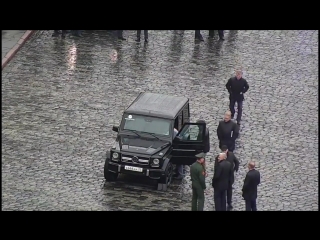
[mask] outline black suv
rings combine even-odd
[[[120,126],[113,126],[113,131],[118,133],[114,146],[107,153],[104,169],[104,176],[107,181],[116,181],[119,173],[139,175],[158,180],[158,185],[156,189],[166,191],[171,182],[174,170],[174,164],[190,165],[196,161],[195,155],[204,151],[206,143],[205,133],[206,127],[206,123],[190,123],[189,99],[185,97],[167,96],[167,95],[151,93],[141,93],[124,112]],[[174,128],[179,131],[175,138]]]

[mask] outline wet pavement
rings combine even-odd
[[[83,38],[52,39],[49,31],[38,31],[21,49],[2,72],[2,210],[191,210],[190,176],[181,181],[175,181],[167,192],[156,192],[154,183],[123,176],[118,183],[104,183],[103,168],[106,155],[116,136],[111,126],[120,122],[122,112],[141,91],[146,91],[186,96],[190,98],[192,120],[205,119],[211,132],[211,157],[218,152],[216,130],[218,122],[228,108],[228,96],[224,84],[234,73],[235,68],[242,66],[251,88],[246,94],[241,132],[235,153],[242,162],[236,177],[234,188],[234,210],[244,210],[244,202],[241,197],[241,188],[246,171],[245,164],[250,160],[256,160],[261,174],[261,184],[258,190],[258,210],[318,210],[318,31],[225,31],[225,42],[219,42],[217,38],[200,43],[194,43],[194,31],[149,31],[149,44],[134,42],[136,31],[124,31],[128,41],[118,42],[111,33],[103,31],[84,32]],[[205,210],[213,210],[213,191],[210,185],[213,169],[213,162],[208,162],[209,176],[207,180],[208,192],[206,196]],[[205,38],[209,32],[202,31]]]

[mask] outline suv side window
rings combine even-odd
[[[183,112],[183,123],[189,122],[190,120],[189,108],[189,104],[187,104],[184,108],[182,112]]]
[[[178,116],[178,129],[176,130],[180,130],[183,124],[183,113],[182,110]]]
[[[179,135],[179,136],[182,140],[191,141],[203,141],[203,137],[205,136],[202,136],[203,128],[203,126],[191,125],[185,125],[184,129],[183,129]]]

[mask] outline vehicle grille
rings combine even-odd
[[[133,160],[133,156],[123,155],[122,154],[121,161],[124,162],[140,165],[149,165],[149,158],[147,158],[139,157],[137,161],[133,161],[132,158]]]

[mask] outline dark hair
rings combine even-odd
[[[200,119],[195,122],[197,123],[207,123],[203,120]]]
[[[228,147],[225,145],[224,144],[221,148],[222,151],[224,151],[228,150]]]

